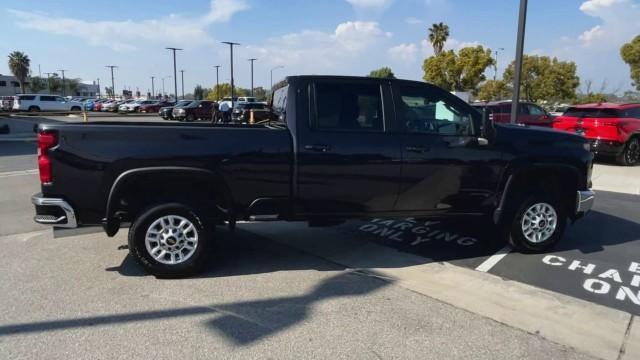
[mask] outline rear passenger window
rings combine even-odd
[[[527,106],[529,110],[529,114],[532,115],[538,116],[545,115],[545,113],[542,109],[535,105],[528,104]]]
[[[54,96],[40,96],[40,100],[43,101],[56,101],[56,97]]]
[[[35,99],[35,96],[31,95],[21,95],[23,96],[19,96],[19,100],[24,101],[31,101]]]
[[[316,116],[314,128],[322,130],[365,131],[384,131],[383,121],[381,90],[379,84],[315,83]]]

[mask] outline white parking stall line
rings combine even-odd
[[[38,169],[30,169],[28,170],[6,172],[0,173],[0,178],[11,177],[18,176],[31,175],[38,174]]]
[[[482,272],[487,272],[490,270],[509,253],[511,252],[512,248],[507,245],[501,249],[493,255],[487,259],[474,270]]]

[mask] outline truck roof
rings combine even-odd
[[[332,75],[293,75],[286,77],[287,82],[291,82],[297,79],[314,80],[320,80],[324,79],[329,80],[363,80],[378,81],[383,80],[391,82],[398,82],[410,84],[417,84],[422,85],[427,84],[436,86],[432,84],[427,82],[402,79],[377,78],[365,76],[354,76]]]

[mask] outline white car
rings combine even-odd
[[[136,100],[136,101],[129,103],[122,104],[118,107],[118,111],[121,112],[138,112],[141,105],[152,104],[157,102],[157,100]]]
[[[74,101],[70,101],[60,96],[55,95],[33,94],[19,94],[14,97],[13,108],[14,111],[28,111],[32,112],[45,111],[81,111],[83,106],[82,102]]]
[[[238,97],[237,99],[237,103],[253,103],[257,102],[257,98],[253,97]]]

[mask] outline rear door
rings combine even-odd
[[[56,96],[42,95],[39,96],[40,99],[38,106],[39,105],[42,111],[55,111],[60,110],[56,100]]]
[[[551,120],[546,111],[539,106],[534,104],[522,104],[521,106],[526,113],[525,118],[526,119],[524,123],[528,125],[540,126],[547,127],[551,126]]]
[[[312,81],[308,87],[299,89],[301,98],[308,92],[308,102],[296,102],[299,117],[305,106],[309,109],[309,121],[299,119],[296,124],[297,172],[297,212],[311,215],[334,216],[351,216],[359,214],[381,214],[393,211],[400,179],[402,135],[392,128],[393,111],[389,82],[372,79],[328,79]]]

